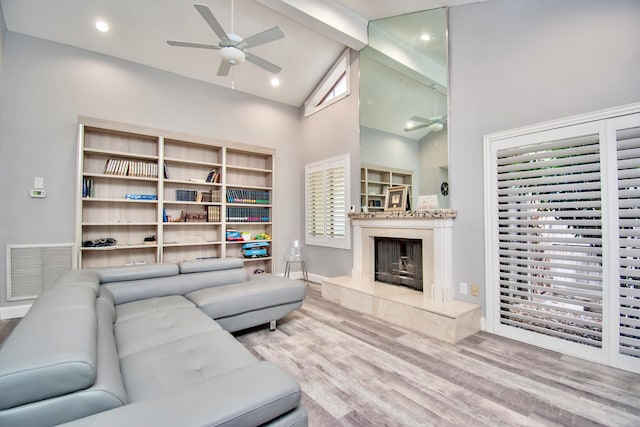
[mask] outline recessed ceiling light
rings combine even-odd
[[[410,121],[409,120],[406,124],[406,128],[408,128],[409,129],[414,127],[414,123]]]
[[[274,87],[275,87],[279,86],[280,82],[278,78],[277,77],[273,77],[271,81],[271,85]]]
[[[429,41],[431,40],[431,36],[427,33],[423,33],[420,38],[421,38],[421,40],[425,41]]]
[[[109,30],[109,25],[106,21],[102,20],[98,20],[95,22],[95,26],[98,31],[103,32],[108,32]]]

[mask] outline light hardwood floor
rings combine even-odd
[[[453,345],[437,341],[349,310],[322,299],[318,285],[311,284],[304,306],[280,321],[276,332],[269,332],[266,326],[235,334],[256,356],[281,366],[297,378],[303,390],[303,402],[309,412],[310,426],[577,426],[640,426],[640,376],[534,347],[482,332]],[[0,321],[0,343],[17,322]]]
[[[640,376],[545,350],[482,332],[452,346],[322,300],[318,285],[312,284],[303,307],[279,322],[278,329],[272,333],[263,328],[236,335],[254,354],[281,366],[297,378],[303,390],[303,403],[307,407],[311,426],[440,426],[453,425],[476,426],[640,426]]]

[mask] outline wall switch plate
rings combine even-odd
[[[479,296],[479,288],[477,284],[472,284],[471,287],[471,295],[476,297]]]
[[[459,288],[460,294],[464,294],[465,295],[469,293],[468,284],[464,282],[460,282],[460,284]]]
[[[30,196],[33,198],[42,198],[46,197],[46,191],[43,189],[32,189],[30,192]]]

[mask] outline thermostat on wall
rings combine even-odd
[[[32,189],[30,192],[30,196],[33,198],[42,198],[46,197],[46,191],[43,189]]]

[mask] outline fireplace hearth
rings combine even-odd
[[[423,291],[422,246],[422,239],[416,239],[375,237],[375,280],[381,282],[396,285],[405,286],[414,290]]]

